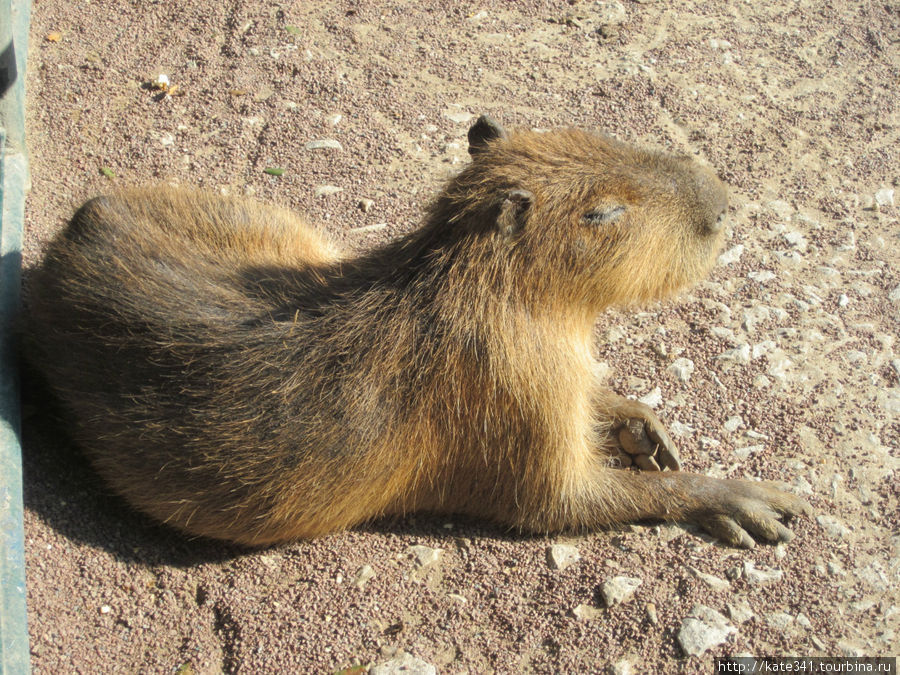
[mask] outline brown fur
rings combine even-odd
[[[31,286],[26,346],[30,357],[61,401],[74,436],[108,484],[139,510],[190,533],[255,545],[321,535],[385,515],[421,510],[470,514],[535,532],[597,527],[646,517],[695,521],[732,543],[751,545],[745,530],[768,539],[789,537],[777,517],[803,511],[803,502],[766,484],[719,480],[680,472],[636,472],[609,468],[610,428],[631,408],[597,380],[591,349],[592,324],[603,308],[662,298],[702,276],[715,259],[726,191],[712,172],[687,159],[640,150],[601,136],[574,131],[506,133],[484,117],[470,131],[473,160],[433,201],[422,228],[358,257],[347,257],[292,213],[246,201],[169,188],[136,189],[89,201],[53,243]]]

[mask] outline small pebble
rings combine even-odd
[[[744,599],[737,599],[730,603],[727,604],[728,613],[732,621],[739,624],[744,623],[752,619],[755,615],[748,602]]]
[[[757,389],[761,389],[771,386],[771,381],[764,375],[760,374],[753,379],[752,385]]]
[[[406,549],[406,555],[413,558],[419,568],[426,568],[434,565],[439,561],[443,553],[443,549],[439,548],[433,548],[422,545],[416,545]]]
[[[358,206],[364,213],[368,213],[371,211],[375,204],[374,200],[366,198],[364,198],[359,201]]]
[[[678,642],[687,655],[699,655],[724,643],[730,635],[738,632],[723,615],[709,607],[702,605],[696,605],[681,624],[677,636]]]
[[[726,591],[731,589],[731,584],[725,580],[710,574],[705,573],[689,565],[688,568],[693,575],[715,591]]]
[[[752,561],[745,561],[743,567],[743,575],[751,585],[759,585],[781,581],[783,577],[783,571],[776,568],[757,568]]]
[[[636,660],[632,657],[628,657],[619,660],[614,663],[611,671],[613,675],[632,675],[636,672],[634,662]]]
[[[773,200],[767,203],[766,207],[772,211],[783,220],[788,220],[793,215],[794,211],[793,207],[785,200],[777,199],[779,200]]]
[[[331,139],[321,139],[308,142],[305,146],[306,150],[315,150],[326,149],[343,150],[342,145],[337,140]]]
[[[603,25],[617,25],[626,22],[627,15],[625,7],[617,0],[608,1],[604,0],[597,0],[593,3],[593,7],[597,13],[597,22]]]
[[[340,187],[331,185],[322,185],[315,188],[314,193],[317,196],[328,196],[342,192],[344,188]]]
[[[770,317],[770,311],[766,306],[758,305],[744,310],[743,315],[742,327],[749,332],[753,332],[755,329],[757,324],[763,322],[768,321]]]
[[[727,432],[735,432],[743,423],[742,416],[736,415],[728,418],[723,426]]]
[[[695,432],[695,428],[687,424],[678,421],[674,421],[669,424],[669,430],[671,434],[680,437],[689,437]]]
[[[374,666],[368,671],[372,675],[436,675],[436,667],[405,652],[398,657],[394,658],[389,661]]]
[[[375,576],[374,568],[367,564],[361,567],[354,578],[352,583],[356,588],[361,589],[365,586],[367,582]]]
[[[580,551],[574,546],[563,544],[557,544],[547,547],[546,554],[547,564],[553,569],[561,571],[581,560]]]
[[[849,537],[850,531],[842,521],[836,517],[827,514],[823,514],[816,517],[816,521],[829,537],[833,539],[845,539]]]
[[[748,278],[759,283],[763,284],[768,282],[776,278],[776,276],[773,272],[766,270],[756,271],[748,273]]]
[[[782,357],[770,361],[771,364],[767,371],[767,374],[777,379],[782,380],[786,378],[787,371],[794,365],[792,361],[786,357]]]
[[[657,609],[654,603],[647,603],[645,607],[645,612],[650,623],[655,626],[659,624],[659,620],[658,616]]]
[[[721,265],[729,265],[738,261],[743,253],[745,247],[739,244],[735,246],[723,253],[718,258],[718,263]]]
[[[604,582],[601,587],[601,594],[607,607],[612,607],[630,599],[638,588],[643,583],[641,579],[635,577],[621,576],[616,576]]]
[[[658,407],[662,401],[662,393],[660,387],[656,387],[645,395],[639,398],[638,401],[654,409]]]
[[[588,621],[596,618],[603,614],[603,610],[586,604],[580,604],[572,610],[572,614],[578,619]]]
[[[808,245],[808,240],[799,232],[791,231],[783,234],[783,239],[794,248],[801,252],[807,251]]]
[[[672,373],[682,382],[688,382],[695,369],[694,363],[691,359],[685,358],[678,358],[668,366],[667,370]]]
[[[794,625],[794,617],[786,612],[773,612],[765,616],[766,623],[770,626],[781,632],[786,632]]]
[[[846,573],[844,569],[839,562],[833,561],[827,563],[826,568],[829,574],[833,576],[844,576]]]
[[[475,116],[471,113],[463,111],[452,111],[450,112],[444,112],[444,116],[448,119],[456,123],[461,124],[466,124],[472,120]]]
[[[877,191],[874,196],[875,203],[880,206],[894,206],[894,189],[888,188],[884,188]]]
[[[716,357],[719,360],[729,363],[739,364],[740,365],[749,364],[751,360],[751,349],[749,343],[743,343],[738,347],[726,351]]]

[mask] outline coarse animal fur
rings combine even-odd
[[[641,150],[604,136],[573,130],[509,133],[484,116],[469,131],[471,163],[433,200],[421,228],[361,255],[349,257],[301,219],[285,210],[206,193],[163,187],[131,189],[87,202],[51,246],[29,289],[26,352],[60,401],[73,436],[107,483],[138,510],[190,533],[257,546],[322,535],[385,515],[421,510],[467,514],[535,532],[592,528],[646,518],[695,522],[733,545],[753,545],[748,532],[771,541],[790,537],[780,518],[806,510],[803,501],[768,484],[721,480],[679,471],[626,470],[610,466],[619,446],[643,468],[657,468],[653,456],[675,470],[674,446],[650,409],[612,393],[597,375],[591,348],[593,322],[604,308],[661,299],[705,275],[720,245],[726,190],[712,171],[687,158]]]

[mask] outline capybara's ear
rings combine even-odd
[[[521,230],[527,213],[534,201],[534,194],[524,189],[514,189],[509,192],[501,204],[497,220],[497,228],[503,236],[510,236]]]
[[[507,138],[507,133],[499,123],[488,115],[481,115],[468,131],[469,151],[470,155],[474,155],[485,150],[487,142],[497,139],[503,139]]]

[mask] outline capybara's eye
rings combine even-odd
[[[594,209],[584,214],[581,219],[586,223],[593,225],[602,225],[611,223],[616,221],[623,215],[626,210],[624,206],[607,206]]]

